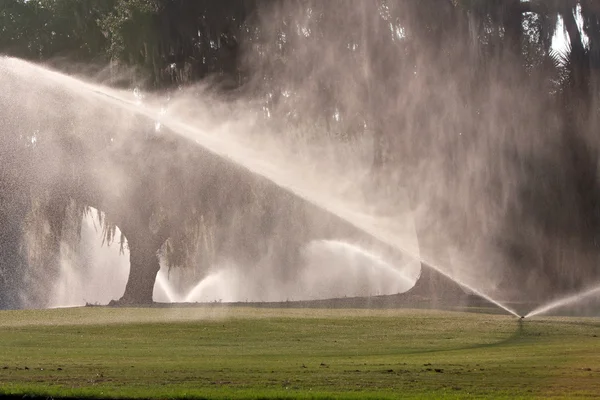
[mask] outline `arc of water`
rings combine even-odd
[[[249,168],[247,160],[262,160],[261,156],[239,157],[239,153],[223,149],[218,137],[208,135],[201,131],[179,121],[174,121],[169,118],[164,123],[176,132],[183,132],[189,137],[195,137],[198,144],[219,155],[249,169],[254,172],[267,178],[279,186],[297,195],[307,201],[343,219],[376,239],[393,247],[417,261],[424,263],[438,272],[513,315],[520,318],[518,313],[495,299],[466,283],[447,273],[435,263],[419,255],[417,250],[407,248],[396,239],[393,234],[384,229],[373,227],[378,225],[375,218],[351,211],[345,207],[333,206],[333,202],[321,193],[312,192],[292,182],[302,182],[302,179],[283,179],[281,170],[268,165],[264,162],[258,164],[259,169]]]
[[[406,248],[392,231],[382,226],[375,218],[350,210],[346,206],[338,204],[322,192],[312,191],[301,184],[306,180],[293,176],[290,171],[284,171],[276,166],[266,162],[257,152],[252,152],[250,148],[242,146],[231,140],[226,142],[221,135],[211,135],[204,131],[169,116],[162,116],[161,123],[173,131],[189,138],[207,150],[225,159],[233,162],[256,174],[263,176],[282,188],[291,192],[303,199],[341,218],[376,239],[396,249],[417,261],[426,264],[440,273],[515,316],[520,317],[518,313],[477,289],[449,274],[435,263],[419,255],[418,249]],[[62,86],[78,92],[84,89],[90,94],[109,104],[117,106],[153,120],[159,114],[158,110],[130,100],[123,96],[117,91],[82,81],[72,77],[13,58],[6,58],[14,68],[34,68],[38,71]]]
[[[259,160],[263,159],[257,155],[241,157],[237,148],[234,153],[223,148],[224,144],[220,142],[218,137],[209,135],[187,124],[169,118],[164,123],[176,132],[183,133],[189,137],[196,138],[196,143],[221,156],[247,168],[255,173],[262,175],[281,187],[292,192],[307,201],[343,219],[376,239],[393,247],[417,261],[424,263],[438,272],[513,315],[520,318],[518,313],[505,305],[479,290],[449,274],[435,263],[418,255],[418,250],[407,248],[396,239],[393,234],[385,229],[373,227],[379,225],[375,218],[351,211],[345,207],[333,206],[333,202],[321,193],[312,192],[294,183],[304,181],[300,179],[285,179],[281,170],[269,165],[264,162],[254,164],[260,168],[251,168],[248,164],[253,165],[246,160]],[[247,148],[242,150],[247,153]]]
[[[338,240],[322,240],[322,243],[335,246],[338,248],[358,254],[371,261],[372,267],[378,270],[390,272],[395,275],[398,280],[402,281],[408,285],[414,285],[414,282],[409,279],[401,272],[390,264],[380,256],[369,252],[357,245]]]
[[[547,304],[541,306],[537,308],[525,315],[525,318],[529,318],[537,315],[544,314],[552,310],[575,303],[590,297],[596,294],[600,294],[600,285],[599,285],[583,291],[551,302]]]
[[[156,283],[166,296],[170,303],[176,302],[180,300],[179,296],[173,291],[168,281],[164,276],[163,274],[159,273],[158,272],[156,279]]]
[[[218,284],[222,278],[223,272],[218,273],[214,273],[207,276],[199,282],[185,295],[184,300],[186,302],[193,302],[200,300],[204,290],[212,285]]]

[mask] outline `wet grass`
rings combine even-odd
[[[7,396],[118,398],[304,398],[308,399],[331,398],[528,398],[600,396],[600,318],[537,318],[520,323],[516,318],[502,315],[416,310],[377,310],[261,309],[223,306],[188,308],[85,308],[32,311],[0,311],[0,394]]]

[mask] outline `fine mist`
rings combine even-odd
[[[595,119],[584,111],[598,103],[593,95],[586,106],[558,86],[565,74],[548,53],[524,63],[510,44],[513,39],[531,46],[548,39],[542,36],[520,37],[507,29],[503,41],[482,64],[482,53],[489,51],[478,35],[486,28],[450,2],[424,1],[418,5],[405,2],[357,3],[352,8],[342,1],[315,2],[281,2],[268,7],[259,17],[265,30],[263,39],[253,44],[268,54],[248,51],[249,68],[260,71],[253,89],[264,90],[262,76],[269,76],[267,92],[275,99],[266,105],[270,120],[302,127],[303,135],[321,140],[324,134],[364,150],[370,159],[367,197],[361,206],[374,215],[385,215],[389,225],[398,222],[394,216],[398,188],[404,189],[413,212],[421,257],[459,280],[501,299],[540,301],[585,288],[598,281],[598,250],[594,244],[598,225],[594,205],[599,198],[596,171],[598,144]],[[563,112],[565,101],[581,105],[570,113]],[[286,55],[287,63],[272,54]],[[486,40],[492,48],[493,36]]]
[[[277,302],[396,294],[404,292],[413,286],[419,272],[419,265],[414,263],[400,266],[392,266],[376,256],[348,243],[333,241],[317,241],[308,244],[305,249],[304,260],[306,264],[300,277],[292,282],[279,282],[267,271],[261,275],[250,273],[248,266],[214,265],[203,278],[200,271],[179,268],[171,270],[163,263],[154,288],[154,300],[163,303],[186,302]],[[61,249],[60,269],[57,281],[53,284],[48,307],[70,307],[91,304],[105,304],[123,293],[129,270],[129,255],[127,249],[121,252],[117,246],[105,246],[96,210],[91,210],[83,219],[80,243],[74,251],[64,244]]]
[[[106,304],[115,298],[119,297],[123,292],[129,271],[129,261],[126,252],[121,252],[118,246],[109,246],[103,244],[102,229],[99,225],[98,210],[92,209],[83,219],[79,244],[73,249],[63,243],[61,247],[60,269],[57,280],[52,287],[48,307],[65,307],[80,306],[88,304]]]
[[[109,88],[106,84],[127,79],[107,72],[79,80],[20,60],[0,58],[0,118],[9,131],[1,151],[4,178],[23,194],[34,188],[34,205],[14,200],[25,221],[23,240],[27,269],[17,291],[33,294],[21,306],[66,305],[68,301],[49,301],[48,295],[71,268],[61,256],[76,244],[83,210],[91,206],[106,214],[102,229],[107,245],[145,247],[145,237],[152,237],[163,263],[154,296],[165,301],[263,301],[397,293],[410,288],[421,260],[472,290],[500,300],[543,301],[587,287],[598,280],[593,214],[597,182],[578,179],[596,167],[592,156],[598,149],[595,120],[579,118],[573,127],[560,112],[559,67],[540,58],[537,65],[523,65],[509,46],[498,46],[483,64],[481,54],[490,50],[472,31],[482,28],[450,2],[430,2],[431,16],[422,7],[404,2],[361,2],[350,8],[345,2],[335,1],[275,2],[263,5],[251,20],[258,30],[242,38],[240,68],[247,72],[246,82],[234,91],[224,91],[215,80],[163,93]],[[215,294],[187,298],[202,281]],[[355,285],[375,278],[366,289]]]
[[[35,181],[33,186],[44,193],[60,190],[62,194],[74,195],[61,210],[61,215],[52,215],[57,209],[50,204],[42,204],[40,212],[32,220],[47,227],[40,232],[34,231],[30,253],[34,257],[42,257],[40,261],[32,259],[28,269],[34,277],[20,288],[30,298],[24,303],[30,306],[43,306],[48,303],[43,294],[57,292],[62,293],[61,301],[50,301],[55,305],[71,304],[64,292],[69,283],[62,280],[72,275],[70,261],[60,257],[65,252],[61,234],[75,232],[80,228],[77,211],[87,207],[100,205],[99,209],[108,210],[104,222],[100,222],[107,244],[120,234],[110,219],[124,218],[127,223],[127,212],[137,198],[126,191],[139,186],[130,181],[136,177],[131,173],[153,169],[150,179],[154,179],[168,172],[173,164],[166,164],[159,158],[140,157],[144,152],[138,124],[143,128],[144,121],[135,120],[139,116],[155,116],[150,96],[141,103],[139,92],[122,93],[82,83],[59,74],[15,60],[6,59],[4,71],[7,81],[15,83],[36,82],[29,78],[37,76],[45,83],[39,85],[27,101],[20,101],[13,114],[7,114],[5,118],[17,127],[15,141],[30,140],[33,145],[33,155],[28,161],[33,162]],[[249,144],[243,135],[248,133],[248,128],[242,129],[241,122],[230,119],[223,123],[213,125],[209,134],[196,128],[190,130],[187,126],[203,126],[195,123],[182,125],[183,117],[160,118],[165,127],[170,123],[188,136],[199,135],[194,139],[202,144],[207,142],[219,151],[227,152],[224,156],[233,155],[262,173],[274,175],[279,182],[287,183],[297,190],[300,185],[300,193],[292,195],[320,202],[324,194],[314,196],[325,182],[337,182],[340,189],[348,192],[351,188],[349,182],[335,178],[325,170],[317,172],[323,181],[311,179],[299,185],[301,173],[304,178],[308,173],[317,174],[313,169],[303,168],[310,155],[310,149],[300,154],[304,157],[294,164],[285,164],[282,160],[280,166],[275,168],[273,162],[257,164],[257,160],[266,160],[265,149],[270,150],[282,144],[275,140],[268,141],[265,136],[261,141],[261,149],[242,148],[239,143]],[[201,214],[202,232],[186,239],[196,239],[196,244],[203,251],[194,253],[207,258],[193,267],[201,269],[223,262],[227,264],[232,254],[222,247],[219,253],[210,255],[223,243],[215,240],[216,235],[229,241],[244,234],[240,240],[245,241],[255,239],[246,226],[241,226],[235,211],[230,225],[209,225]],[[251,269],[243,273],[253,277],[267,276],[273,287],[291,287],[290,282],[302,272],[281,272],[282,265],[259,260],[259,264],[235,263],[240,268]],[[163,191],[170,187],[160,187],[161,180],[157,180],[149,187],[159,189],[139,200],[167,203],[173,194]],[[303,237],[317,238],[329,229],[329,222],[318,211],[314,233],[310,230],[302,233]],[[413,229],[409,218],[408,223],[398,227],[407,231],[398,237],[406,237],[412,255],[416,254]],[[42,112],[48,103],[39,99],[48,100],[44,93],[48,93],[59,101],[49,103],[50,107],[60,104],[62,112],[57,114],[48,109]],[[249,224],[256,224],[251,211],[265,204],[244,204],[241,213],[248,213]],[[378,222],[367,214],[349,211],[352,218],[363,220],[370,224]],[[369,248],[369,234],[362,234],[353,227],[355,236],[359,234],[359,245]],[[120,163],[121,152],[125,152],[124,156],[133,161],[133,168],[124,169]],[[36,234],[38,240],[48,241],[56,248],[36,249]],[[229,193],[238,191],[240,187],[225,180],[221,182]],[[376,289],[372,292],[335,291],[338,295],[381,293],[381,289]],[[266,238],[266,257],[273,240],[288,240],[279,236],[272,239]],[[61,220],[65,217],[74,226],[70,227],[66,224],[53,225],[52,220]],[[57,148],[59,152],[47,160],[45,149]],[[305,298],[306,294],[296,291],[284,297]],[[406,280],[402,278],[400,286],[395,286],[394,292],[406,289]],[[193,197],[188,200],[202,206],[203,196]],[[325,194],[326,206],[336,207],[329,194]],[[21,154],[13,153],[15,168],[19,166]],[[78,186],[69,188],[64,180],[74,179]],[[106,156],[117,157],[113,164],[106,164],[104,160]],[[399,252],[394,258],[403,265],[407,262]],[[165,135],[153,124],[155,138]],[[225,172],[217,170],[207,176],[212,179]],[[182,205],[169,212],[180,214]],[[215,199],[210,207],[219,207],[220,203]],[[129,246],[126,240],[120,238],[121,246]],[[195,184],[201,193],[204,189],[203,184]],[[28,295],[35,292],[41,295],[33,299]],[[219,136],[219,141],[211,142],[212,135]],[[192,153],[202,150],[198,147],[187,150]],[[285,234],[291,237],[297,232],[293,230]],[[6,95],[6,103],[11,104],[12,98]],[[108,116],[114,108],[118,110],[116,114]],[[71,239],[71,245],[77,245],[77,239]],[[48,261],[42,260],[46,255],[53,259]],[[338,270],[338,276],[349,275]],[[17,123],[21,117],[27,124]],[[355,268],[350,262],[348,272]],[[173,104],[184,100],[177,97]],[[74,293],[84,289],[74,287]],[[323,291],[317,297],[327,297]],[[86,111],[78,115],[80,107]],[[284,152],[284,148],[280,147],[279,155]],[[277,299],[283,298],[280,290]],[[250,120],[242,114],[246,123]],[[38,136],[32,139],[31,132]],[[207,178],[200,174],[200,180]],[[165,253],[169,253],[168,244]],[[297,226],[305,230],[305,226]],[[96,302],[91,299],[85,301]]]

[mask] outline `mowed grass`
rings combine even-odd
[[[353,310],[277,309],[215,306],[180,308],[104,308],[98,307],[29,311],[0,311],[0,394],[17,396],[123,398],[450,398],[530,398],[600,396],[600,320],[592,318],[536,318],[520,322],[515,317],[501,315],[415,310]]]

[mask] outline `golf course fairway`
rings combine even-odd
[[[512,316],[494,314],[400,309],[382,310],[261,308],[215,305],[191,307],[110,308],[90,307],[43,310],[0,311],[0,395],[12,397],[69,398],[211,398],[220,399],[303,398],[307,399],[344,398],[567,398],[600,396],[600,318],[538,317],[521,321]]]

